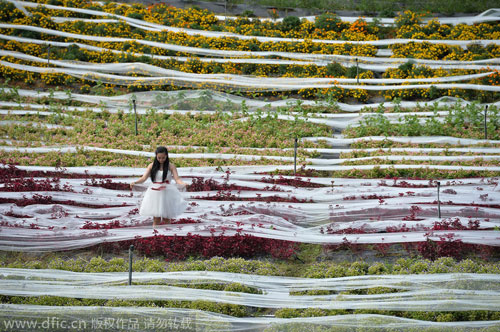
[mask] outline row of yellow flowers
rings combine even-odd
[[[241,18],[234,20],[219,21],[213,12],[204,9],[194,8],[181,9],[162,3],[155,4],[148,7],[141,4],[126,5],[112,2],[101,4],[89,1],[57,0],[39,0],[38,3],[56,3],[61,6],[84,8],[144,20],[149,22],[171,26],[204,30],[224,31],[246,35],[251,35],[294,38],[360,40],[371,40],[380,39],[379,37],[390,38],[395,36],[400,38],[437,39],[455,39],[462,40],[485,39],[500,39],[500,32],[496,22],[471,25],[461,24],[455,25],[441,24],[436,20],[431,20],[425,25],[421,24],[424,15],[407,10],[395,19],[396,27],[382,27],[375,23],[367,24],[363,17],[352,23],[342,21],[333,14],[325,14],[323,18],[312,22],[306,20],[298,21],[291,25],[285,22],[263,21],[257,19]],[[43,10],[53,16],[80,17],[84,15],[62,10]]]
[[[379,95],[391,100],[397,97],[407,100],[420,99],[434,99],[440,96],[450,96],[464,98],[468,100],[474,100],[489,101],[498,100],[498,93],[483,91],[476,91],[456,89],[437,90],[433,87],[429,88],[398,90],[391,90],[383,92],[371,91],[360,89],[344,89],[338,86],[326,89],[306,88],[295,91],[282,92],[278,91],[269,91],[263,88],[251,89],[247,91],[243,89],[229,85],[220,85],[213,83],[203,83],[179,84],[172,80],[164,80],[153,86],[145,80],[139,79],[131,84],[120,80],[108,81],[96,90],[96,83],[100,80],[100,76],[88,75],[83,78],[78,78],[60,73],[35,73],[18,70],[7,66],[0,65],[0,77],[14,81],[21,81],[30,86],[37,85],[36,82],[40,82],[46,86],[63,87],[75,90],[78,86],[81,93],[92,93],[108,95],[112,95],[118,92],[118,88],[125,85],[128,91],[173,90],[187,88],[220,90],[233,93],[241,92],[253,97],[261,97],[284,96],[296,93],[303,98],[310,99],[319,98],[334,101],[344,101],[355,100],[359,102],[367,102],[369,98]],[[485,79],[498,86],[500,80],[500,75],[496,73]],[[480,85],[481,81],[477,80],[472,82]]]
[[[51,48],[50,55],[51,60],[79,60],[98,63],[133,62],[145,60],[158,67],[177,70],[190,73],[206,74],[221,73],[243,75],[252,75],[264,77],[274,76],[289,77],[330,77],[343,78],[354,77],[346,74],[346,68],[338,66],[339,70],[334,73],[331,66],[321,66],[309,63],[288,65],[266,64],[244,64],[228,62],[220,63],[212,61],[206,62],[193,57],[186,61],[182,61],[173,59],[163,60],[152,58],[136,58],[124,52],[115,54],[109,51],[98,52],[80,49],[76,46],[68,48]],[[432,69],[424,65],[412,66],[409,71],[401,68],[388,69],[383,75],[384,78],[428,78],[471,74],[484,71],[457,69],[452,70],[438,69]],[[16,41],[0,41],[0,45],[2,49],[20,52],[45,59],[49,56],[49,49],[45,46],[38,44],[24,43]],[[375,78],[374,72],[362,70],[358,78]],[[28,62],[9,57],[10,62],[27,64]],[[46,62],[34,64],[40,66],[47,66]],[[73,54],[74,58],[68,57]]]
[[[192,36],[185,33],[167,32],[152,32],[144,39],[182,46],[215,49],[213,50],[261,51],[332,54],[358,56],[375,56],[377,48],[371,45],[361,45],[354,43],[346,43],[331,45],[319,43],[315,43],[310,40],[306,40],[302,42],[260,42],[255,39],[245,40],[226,37],[218,38],[214,37]],[[491,44],[485,47],[475,44],[471,45],[466,49],[456,46],[441,44],[432,44],[425,42],[418,43],[413,42],[404,44],[394,44],[390,47],[393,52],[393,57],[402,58],[413,58],[439,60],[456,60],[465,61],[494,58],[500,57],[500,45]],[[34,38],[41,38],[45,40],[83,43],[94,46],[128,52],[170,56],[174,55],[181,56],[190,56],[190,53],[172,51],[164,48],[145,45],[134,41],[126,42],[104,42],[86,41],[70,38],[64,38],[51,35],[39,34],[33,36],[33,32],[23,32]],[[9,29],[0,29],[0,33],[11,35],[19,34],[19,30]],[[107,26],[111,29],[112,25],[103,23],[96,25],[97,28]],[[79,33],[71,28],[65,29],[61,31]],[[126,29],[121,37],[128,37]],[[113,32],[111,36],[117,36]]]
[[[464,49],[459,46],[455,46],[442,44],[433,44],[426,42],[409,42],[411,43],[399,44],[395,44],[391,46],[393,53],[392,57],[401,58],[411,58],[437,60],[451,60],[468,61],[498,58],[500,55],[500,45],[490,44],[485,47],[477,44],[472,44],[467,47],[467,49]]]
[[[160,32],[139,30],[131,27],[123,22],[115,23],[92,23],[80,21],[74,22],[54,23],[42,7],[38,7],[39,12],[34,12],[33,16],[15,19],[13,23],[40,27],[72,33],[108,37],[118,37],[147,40],[178,45],[219,50],[256,51],[292,52],[303,53],[336,54],[356,56],[375,56],[377,48],[370,45],[360,45],[350,42],[334,45],[323,43],[316,43],[308,39],[302,42],[261,42],[256,39],[244,39],[225,37],[206,37],[198,35],[194,36],[181,32],[170,32],[164,31]],[[497,58],[500,54],[500,46],[493,44],[483,47],[479,45],[471,45],[466,49],[456,46],[441,44],[432,44],[424,42],[420,43],[394,44],[389,47],[393,50],[393,57],[456,60],[464,61],[488,58]],[[74,42],[84,42],[88,44],[101,47],[140,53],[150,53],[160,55],[191,55],[181,52],[176,52],[158,47],[154,47],[133,42],[122,43],[110,42],[96,42],[77,40],[42,34],[40,38],[48,40]],[[41,35],[31,32],[22,31],[21,35],[35,37]],[[11,29],[2,29],[2,33],[12,34],[21,32]],[[359,33],[356,29],[353,33]]]
[[[112,37],[124,37],[163,42],[185,46],[190,46],[220,50],[265,51],[358,55],[374,56],[377,50],[374,46],[346,43],[335,45],[313,43],[310,39],[303,42],[260,42],[256,39],[246,40],[235,38],[212,38],[164,31],[160,32],[153,32],[135,29],[123,22],[95,24],[81,21],[76,22],[54,23],[51,18],[55,13],[39,5],[36,9],[31,9],[33,15],[29,17],[15,15],[14,23],[23,24],[76,33]],[[143,53],[159,55],[191,55],[186,53],[172,51],[135,42],[118,43],[114,42],[84,42],[90,45],[123,51],[119,55],[109,51],[98,52],[78,49],[77,53],[85,59],[76,58],[72,59],[100,63],[135,61],[143,61],[165,68],[204,74],[216,73],[249,74],[266,77],[271,76],[304,77],[347,77],[342,74],[331,74],[328,67],[307,64],[301,65],[262,65],[204,62],[193,58],[186,62],[133,57],[130,53]],[[472,45],[465,50],[461,48],[442,44],[417,43],[391,45],[395,57],[438,59],[469,60],[498,57],[500,53],[500,46],[492,45],[485,47]],[[22,73],[3,66],[1,74],[5,77],[24,80],[28,85],[38,78],[50,85],[64,84],[68,85],[74,82],[85,82],[66,75]],[[410,73],[406,73],[399,69],[389,70],[382,76],[393,78],[415,78],[467,74],[473,72],[461,70],[447,71],[441,69],[435,70],[420,66]],[[108,11],[112,8],[117,8],[129,17],[145,15],[160,15],[160,7],[146,9],[139,5],[126,6],[109,3],[100,8],[97,4],[82,3],[83,8],[99,9]],[[4,49],[14,50],[46,58],[48,49],[45,45],[40,45],[10,41],[0,43]],[[395,90],[384,94],[388,99],[395,96],[411,98],[432,98],[437,92],[431,89],[413,89],[411,90]],[[329,95],[336,95],[335,99],[340,100],[351,98],[366,102],[370,94],[364,90],[328,90]],[[71,42],[83,42],[72,38],[65,38],[13,29],[2,29],[2,33],[28,35],[33,38]],[[369,26],[362,20],[358,20],[349,26],[348,32],[355,34],[366,34]],[[408,22],[397,21],[399,28],[417,26],[417,16],[405,13]],[[177,19],[176,13],[182,13],[188,17],[198,11],[194,9],[184,11],[168,7],[169,15]],[[314,89],[301,89],[299,95],[309,98],[323,93]],[[52,48],[51,58],[64,58],[60,49]],[[132,89],[152,88],[143,81],[132,85]],[[211,84],[197,84],[196,88],[221,88]],[[361,73],[360,78],[370,78],[374,76],[371,71]],[[174,82],[165,82],[172,89],[181,88]],[[203,19],[205,25],[216,24],[212,19]],[[433,21],[423,27],[439,25],[438,29],[444,27]],[[466,92],[454,92],[450,90],[443,94],[455,95]],[[277,93],[263,90],[257,93],[277,95]],[[107,89],[123,82],[111,82]],[[333,24],[340,25],[344,24],[332,20]],[[82,89],[87,89],[88,85],[83,84]],[[60,5],[70,5],[60,1]],[[481,81],[483,85],[489,81]],[[162,85],[156,85],[152,87],[157,88]],[[71,12],[62,11],[58,14]]]

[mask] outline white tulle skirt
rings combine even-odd
[[[151,184],[146,191],[143,196],[139,211],[139,214],[143,216],[147,216],[169,218],[175,218],[184,212],[187,207],[187,203],[183,198],[175,183],[163,184]]]

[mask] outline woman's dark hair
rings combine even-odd
[[[162,182],[164,182],[167,176],[169,168],[169,157],[167,148],[163,146],[159,146],[156,150],[152,168],[151,173],[151,181],[154,182],[155,180],[156,173],[157,173],[160,167],[160,163],[157,159],[157,155],[160,153],[165,153],[166,155],[166,160],[164,164],[162,178]]]

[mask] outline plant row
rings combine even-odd
[[[363,118],[358,126],[347,128],[344,132],[344,136],[349,137],[380,136],[450,136],[454,137],[483,139],[486,131],[487,138],[495,140],[500,139],[500,112],[493,104],[486,112],[484,108],[475,103],[467,105],[461,105],[457,104],[449,109],[448,114],[442,118],[438,118],[436,110],[434,116],[429,117],[422,121],[418,115],[405,115],[399,118],[397,123],[392,122],[379,110],[377,114]]]
[[[85,1],[76,2],[62,1],[51,1],[60,6],[76,7],[95,10],[167,26],[212,31],[222,31],[245,35],[294,38],[357,40],[368,40],[392,38],[441,39],[498,39],[500,31],[494,22],[488,22],[471,25],[461,24],[456,25],[440,24],[438,20],[431,20],[422,25],[423,14],[410,11],[403,12],[396,18],[394,27],[383,27],[376,21],[368,23],[361,17],[352,23],[343,21],[335,14],[330,12],[317,16],[314,21],[301,20],[295,16],[288,16],[279,22],[241,17],[234,20],[218,20],[213,12],[194,7],[182,9],[160,3],[149,6],[135,4],[131,6],[110,2],[102,5]],[[145,36],[148,32],[119,23],[114,27],[108,28],[113,24],[104,25],[105,29],[99,26],[89,27],[83,21],[77,25],[73,22],[60,23],[79,28],[81,32],[96,34],[107,33],[111,36],[120,32],[120,29],[130,29],[136,34]],[[82,15],[70,11],[50,9],[40,6],[36,8],[27,8],[32,12],[38,12],[48,16],[83,17],[95,18],[101,15]],[[29,19],[9,3],[3,3],[3,10],[15,13],[7,20],[17,23],[27,23]],[[38,3],[47,3],[45,0]]]
[[[133,272],[165,272],[188,271],[213,271],[262,275],[289,276],[312,278],[336,278],[350,276],[396,274],[460,273],[489,273],[496,274],[500,273],[500,263],[469,259],[459,260],[449,257],[438,258],[434,261],[420,258],[400,258],[391,263],[387,260],[376,262],[367,262],[362,260],[337,262],[321,262],[277,261],[258,259],[229,258],[215,257],[208,259],[201,259],[178,261],[166,261],[162,259],[140,256],[133,261]],[[128,271],[128,260],[116,257],[107,260],[100,256],[85,258],[68,259],[66,255],[55,253],[41,259],[32,259],[23,254],[19,254],[20,258],[15,254],[8,254],[4,252],[0,266],[7,268],[46,269],[54,269],[78,272],[123,272]],[[318,244],[313,247],[320,247]]]
[[[461,169],[457,170],[446,170],[423,166],[420,168],[397,168],[393,167],[383,168],[377,165],[370,169],[359,169],[353,166],[352,169],[339,171],[320,171],[313,168],[302,165],[296,172],[296,176],[309,177],[321,177],[344,178],[382,179],[409,179],[424,180],[447,179],[480,178],[500,177],[500,172],[496,171],[486,171]],[[260,174],[279,175],[285,175],[289,176],[294,175],[293,170],[276,170],[276,171]]]
[[[202,146],[265,148],[288,148],[293,147],[294,138],[317,136],[329,136],[332,130],[325,125],[311,124],[297,117],[294,121],[287,121],[278,119],[278,113],[262,112],[247,114],[227,114],[220,112],[213,114],[164,114],[151,109],[144,115],[138,115],[138,135],[135,135],[135,118],[133,113],[110,113],[106,111],[95,113],[90,110],[73,115],[65,111],[65,116],[57,113],[47,119],[46,123],[72,127],[71,129],[63,128],[47,129],[34,125],[16,125],[2,126],[2,136],[14,140],[38,142],[42,141],[47,144],[90,145],[90,146],[136,150],[144,150],[143,146],[171,145]],[[303,142],[302,147],[324,147],[325,145]],[[31,117],[36,122],[45,121],[39,116]],[[13,116],[9,118],[23,120],[31,116],[18,117]]]
[[[114,95],[119,91],[129,92],[159,90],[166,91],[181,90],[187,87],[199,89],[220,90],[255,97],[298,96],[305,99],[328,99],[341,102],[354,101],[365,103],[373,98],[382,96],[387,100],[402,98],[406,100],[432,100],[443,96],[447,96],[484,102],[492,102],[498,99],[499,93],[494,91],[474,90],[455,88],[438,89],[433,84],[429,87],[404,89],[404,86],[400,89],[382,91],[368,90],[361,88],[350,89],[337,86],[326,88],[302,88],[297,90],[283,91],[275,91],[264,86],[259,88],[252,87],[248,89],[234,86],[229,83],[220,84],[216,82],[179,83],[170,79],[162,79],[157,84],[153,84],[132,74],[138,78],[131,83],[118,79],[112,79],[105,83],[101,82],[102,76],[89,74],[84,78],[78,78],[62,73],[38,73],[16,69],[6,65],[0,65],[0,77],[5,82],[11,82],[20,86],[29,85],[40,85],[51,87],[65,86],[73,92],[87,93],[96,92],[109,96]],[[190,60],[179,67],[173,69],[187,69],[188,73],[193,71],[192,64],[202,64],[198,69],[207,74],[221,72],[215,67],[224,67],[221,71],[229,74],[244,75],[247,68],[254,76],[272,76],[274,72],[281,72],[288,71],[286,75],[322,77],[327,77],[330,75],[320,76],[322,72],[334,74],[334,73],[345,72],[346,77],[352,77],[356,71],[356,67],[344,68],[337,64],[320,67],[313,65],[300,66],[295,64],[290,72],[286,66],[263,65],[230,63],[221,64],[206,63],[195,60]],[[496,72],[481,79],[470,80],[469,84],[484,85],[498,85],[499,76]],[[373,72],[360,70],[359,79],[372,78]],[[415,66],[415,72],[422,71],[431,71],[422,66]],[[18,63],[18,60],[12,60],[8,62]],[[387,75],[393,75],[389,71]],[[206,67],[206,71],[201,69]]]
[[[0,296],[0,303],[58,306],[99,306],[124,307],[128,306],[141,307],[182,308],[192,309],[206,311],[223,314],[235,317],[259,316],[266,313],[266,310],[247,307],[239,305],[219,303],[201,300],[191,301],[153,300],[155,301],[141,300],[137,301],[131,300],[116,300],[82,299],[51,296],[32,297],[8,296]],[[421,312],[390,311],[361,309],[351,310],[334,310],[310,308],[306,309],[296,309],[284,308],[275,311],[274,315],[279,318],[312,317],[358,314],[373,314],[399,317],[429,321],[443,322],[489,320],[498,320],[500,316],[499,312],[483,311],[464,311],[442,312],[437,311]],[[345,329],[337,330],[335,328],[321,329],[322,327],[314,329],[320,331],[346,331]],[[478,331],[491,332],[496,331],[485,328]],[[428,331],[425,329],[420,329],[417,331]],[[447,331],[440,328],[440,332]],[[380,331],[380,328],[373,331]],[[430,331],[437,331],[434,328]],[[371,331],[369,328],[365,331]]]

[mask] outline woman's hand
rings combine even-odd
[[[131,182],[133,183],[130,183],[130,190],[133,190],[133,188],[135,184],[135,182]]]
[[[176,183],[179,188],[180,186],[179,190],[180,188],[183,192],[186,189],[187,185],[186,183],[179,179],[180,180],[176,180]]]

